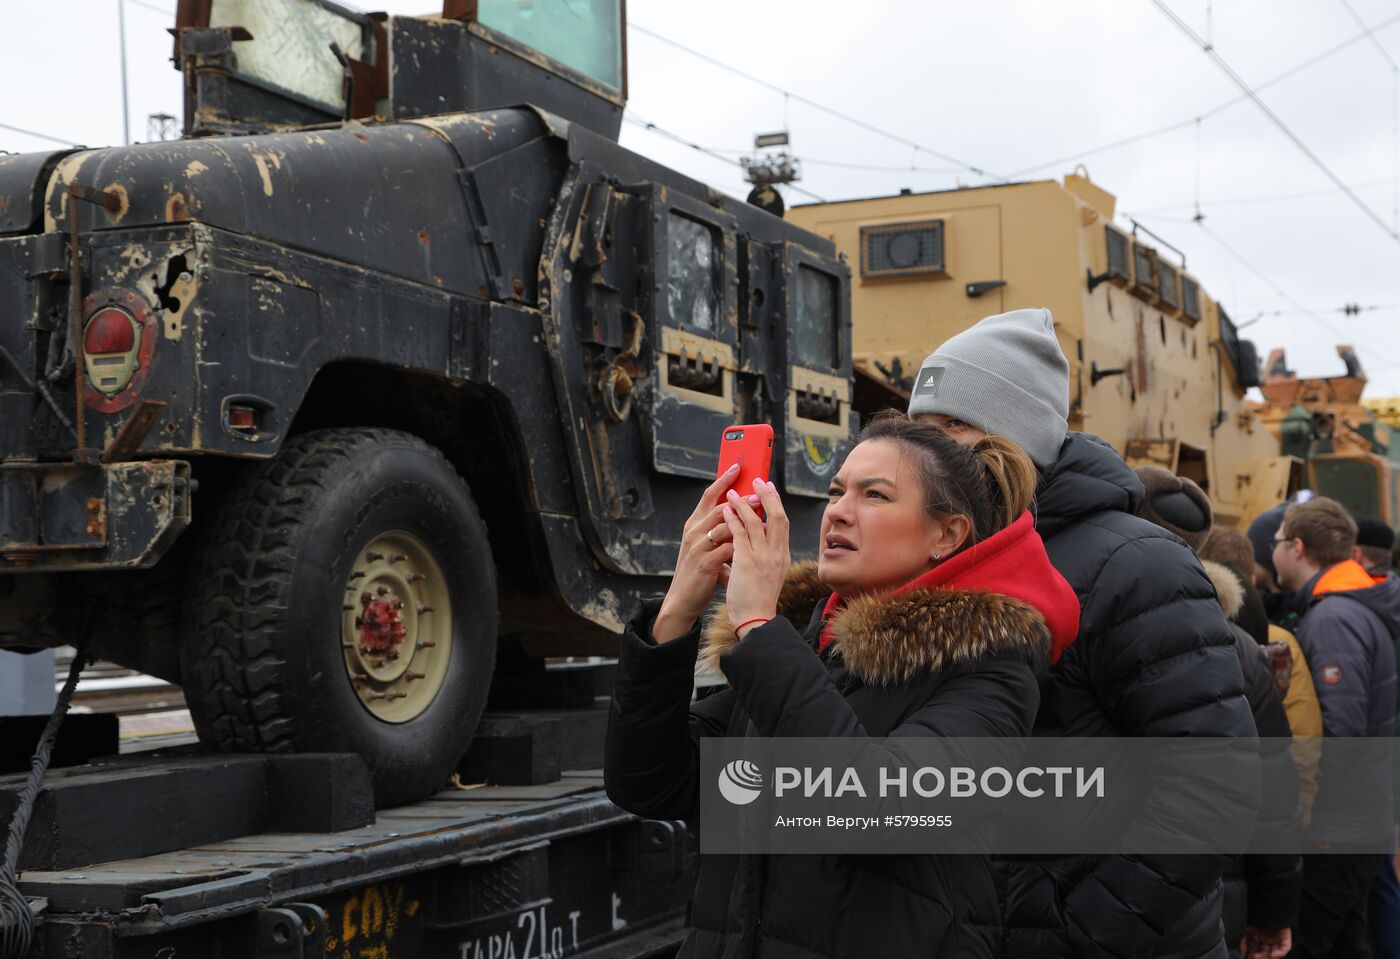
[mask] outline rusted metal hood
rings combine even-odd
[[[61,158],[74,151],[69,149],[0,156],[0,235],[10,235],[28,232],[36,227],[42,215],[44,183],[53,167]]]
[[[524,109],[450,115],[392,124],[349,123],[336,127],[250,136],[211,137],[78,152],[59,161],[48,181],[44,204],[44,229],[49,232],[66,229],[67,184],[74,181],[118,196],[121,202],[112,210],[86,203],[78,213],[82,232],[161,226],[190,221],[287,245],[450,289],[476,288],[463,268],[464,258],[446,256],[451,238],[464,238],[468,217],[458,185],[459,172],[549,133],[536,112]],[[431,255],[434,242],[445,243],[436,259]]]

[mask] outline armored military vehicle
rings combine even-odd
[[[1304,462],[1306,487],[1337,500],[1354,513],[1379,518],[1394,527],[1400,523],[1400,432],[1384,419],[1387,408],[1383,401],[1363,402],[1362,395],[1368,379],[1353,347],[1340,344],[1336,350],[1346,370],[1341,375],[1301,378],[1288,367],[1284,350],[1273,350],[1266,363],[1262,393],[1265,401],[1257,406],[1259,416],[1280,441],[1282,451]]]
[[[1394,429],[1400,429],[1400,396],[1388,396],[1386,397],[1366,398],[1362,399],[1362,405],[1377,417],[1378,421]]]
[[[1285,498],[1302,479],[1299,461],[1280,454],[1278,443],[1245,399],[1246,389],[1260,384],[1256,350],[1187,268],[1185,254],[1137,223],[1128,231],[1114,224],[1115,197],[1077,172],[1058,182],[1049,180],[797,206],[787,219],[833,241],[858,269],[852,288],[855,406],[862,413],[888,405],[903,408],[922,360],[941,342],[987,315],[1023,307],[1050,307],[1071,372],[1070,426],[1104,437],[1134,465],[1158,464],[1194,480],[1209,493],[1221,522],[1241,523]]]
[[[183,684],[202,741],[221,750],[357,751],[370,761],[380,802],[399,802],[439,787],[468,744],[491,685],[499,644],[510,660],[609,652],[639,597],[665,588],[684,519],[715,470],[722,428],[740,421],[774,425],[773,473],[793,516],[795,552],[812,554],[832,467],[852,441],[848,273],[831,242],[618,147],[627,75],[623,0],[448,0],[440,17],[366,16],[323,0],[180,0],[174,52],[185,83],[185,137],[178,141],[0,157],[0,645],[13,648],[87,640],[93,653]]]

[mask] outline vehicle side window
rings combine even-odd
[[[618,0],[494,0],[478,0],[477,19],[482,25],[500,32],[615,90],[623,89],[622,13]]]
[[[835,370],[839,365],[839,334],[837,316],[837,291],[836,278],[807,266],[803,265],[798,268],[796,328],[794,332],[794,345],[798,363]]]
[[[707,333],[716,333],[719,325],[719,301],[721,280],[719,246],[719,237],[713,228],[672,211],[668,213],[667,279],[666,284],[669,316],[675,321]]]

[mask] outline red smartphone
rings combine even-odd
[[[728,427],[723,431],[719,456],[718,475],[722,475],[734,462],[740,465],[739,474],[731,488],[742,496],[753,494],[753,481],[758,478],[768,482],[771,463],[773,440],[773,428],[766,424],[749,424]]]

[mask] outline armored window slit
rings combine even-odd
[[[1105,225],[1105,232],[1107,277],[1112,280],[1121,281],[1118,285],[1122,285],[1131,279],[1131,266],[1129,254],[1129,241],[1127,235],[1110,226]]]
[[[1135,241],[1133,245],[1134,279],[1132,292],[1150,302],[1155,301],[1158,295],[1160,279],[1156,251]]]
[[[1181,279],[1182,283],[1183,315],[1193,322],[1201,320],[1201,313],[1199,295],[1199,286],[1193,278],[1183,275]]]
[[[1174,266],[1158,258],[1157,263],[1159,300],[1162,305],[1172,311],[1180,310],[1182,304],[1179,283],[1179,272]]]
[[[668,382],[671,386],[716,396],[723,396],[724,367],[716,360],[697,356],[689,356],[683,351],[678,355],[667,356]]]
[[[838,395],[821,390],[814,392],[802,390],[796,390],[795,395],[797,415],[805,419],[839,426],[841,420],[841,399]]]

